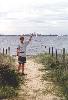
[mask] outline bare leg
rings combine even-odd
[[[22,73],[24,73],[24,64],[22,64]]]
[[[18,73],[20,71],[21,65],[20,63],[18,66]]]

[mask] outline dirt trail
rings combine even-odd
[[[55,96],[55,95],[50,93],[46,94],[45,91],[46,93],[45,88],[47,88],[47,85],[49,89],[52,83],[46,81],[44,84],[41,80],[41,77],[43,73],[44,72],[39,71],[38,69],[42,67],[42,65],[35,62],[34,61],[34,60],[30,58],[28,59],[27,60],[26,67],[25,68],[25,72],[27,75],[21,77],[24,77],[24,86],[22,83],[20,90],[18,90],[19,94],[19,96],[15,99],[18,100],[62,100],[60,98]]]

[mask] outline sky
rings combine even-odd
[[[0,34],[10,35],[17,34],[28,34],[36,32],[36,33],[48,35],[49,34],[57,34],[59,35],[68,34],[68,0],[0,0]]]

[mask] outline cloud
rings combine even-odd
[[[12,34],[23,31],[25,33],[29,32],[27,33],[33,32],[35,31],[40,32],[45,34],[46,33],[48,34],[52,32],[59,33],[59,32],[66,33],[67,35],[68,29],[67,31],[68,19],[68,1],[66,0],[27,0],[29,1],[25,0],[1,0],[0,3],[0,32],[3,32],[9,34],[9,32]]]

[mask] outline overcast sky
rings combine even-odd
[[[43,34],[68,34],[68,0],[0,0],[0,34],[20,34],[25,33],[23,34],[31,33],[35,32]]]

